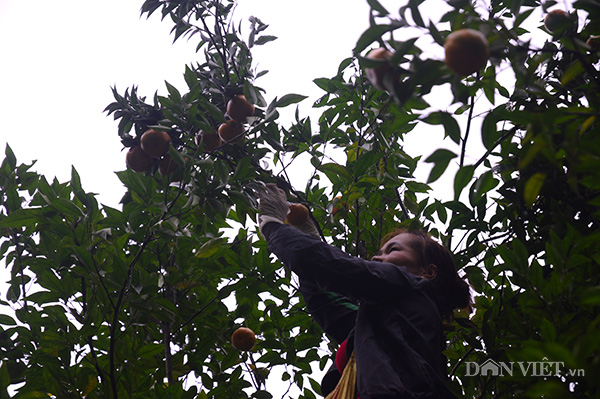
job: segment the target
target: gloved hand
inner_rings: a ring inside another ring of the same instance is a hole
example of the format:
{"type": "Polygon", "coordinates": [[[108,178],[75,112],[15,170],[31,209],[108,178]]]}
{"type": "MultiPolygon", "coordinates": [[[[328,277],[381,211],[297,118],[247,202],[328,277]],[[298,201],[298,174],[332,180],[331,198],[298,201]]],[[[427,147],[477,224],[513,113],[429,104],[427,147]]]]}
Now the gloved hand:
{"type": "Polygon", "coordinates": [[[289,210],[289,203],[286,198],[285,192],[272,183],[266,184],[266,188],[259,193],[259,230],[262,236],[262,229],[265,224],[269,222],[275,222],[283,224],[285,222],[287,214],[289,210]]]}

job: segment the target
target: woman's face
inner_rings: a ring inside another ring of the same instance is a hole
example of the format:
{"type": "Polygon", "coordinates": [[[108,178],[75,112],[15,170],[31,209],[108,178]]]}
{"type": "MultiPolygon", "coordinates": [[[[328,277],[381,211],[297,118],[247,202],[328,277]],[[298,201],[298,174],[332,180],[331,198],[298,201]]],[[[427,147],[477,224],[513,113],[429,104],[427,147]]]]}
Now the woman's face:
{"type": "Polygon", "coordinates": [[[424,265],[420,264],[419,256],[411,245],[411,241],[415,239],[411,233],[402,233],[395,236],[385,243],[376,256],[374,256],[371,260],[395,264],[398,266],[405,266],[410,273],[421,275],[424,270],[424,265]]]}

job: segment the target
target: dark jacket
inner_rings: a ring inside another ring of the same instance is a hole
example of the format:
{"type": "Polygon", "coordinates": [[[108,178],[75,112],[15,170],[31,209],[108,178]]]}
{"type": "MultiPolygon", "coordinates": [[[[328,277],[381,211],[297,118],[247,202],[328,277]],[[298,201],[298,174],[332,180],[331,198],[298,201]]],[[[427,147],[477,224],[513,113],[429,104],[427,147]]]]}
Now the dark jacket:
{"type": "Polygon", "coordinates": [[[445,344],[442,328],[442,322],[431,285],[428,280],[407,272],[404,267],[352,257],[337,248],[287,225],[269,222],[262,229],[270,250],[290,269],[299,276],[301,290],[309,311],[313,317],[326,333],[339,343],[352,333],[357,367],[357,390],[361,399],[440,398],[456,398],[445,386],[447,369],[441,353],[445,344]],[[359,306],[353,305],[347,298],[358,300],[359,306]]]}

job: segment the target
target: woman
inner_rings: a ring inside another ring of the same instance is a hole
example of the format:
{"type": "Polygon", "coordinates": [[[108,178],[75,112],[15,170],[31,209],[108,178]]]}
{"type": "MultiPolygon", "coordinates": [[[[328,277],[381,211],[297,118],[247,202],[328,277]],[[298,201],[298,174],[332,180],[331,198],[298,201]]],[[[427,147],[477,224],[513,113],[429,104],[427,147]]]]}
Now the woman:
{"type": "MultiPolygon", "coordinates": [[[[314,225],[310,221],[296,229],[284,223],[289,207],[285,193],[274,185],[267,185],[267,189],[260,196],[260,231],[272,252],[299,277],[301,291],[311,315],[329,336],[341,345],[336,356],[336,366],[341,373],[349,360],[351,368],[356,367],[356,388],[359,399],[442,398],[455,398],[446,386],[447,366],[441,352],[445,347],[445,339],[442,329],[442,320],[451,316],[454,309],[468,307],[471,302],[469,286],[457,275],[450,252],[423,233],[415,233],[399,230],[386,237],[379,253],[370,260],[353,257],[319,239],[314,225]],[[356,306],[348,298],[356,299],[360,305],[356,306]]],[[[325,377],[324,392],[329,383],[325,377]]]]}

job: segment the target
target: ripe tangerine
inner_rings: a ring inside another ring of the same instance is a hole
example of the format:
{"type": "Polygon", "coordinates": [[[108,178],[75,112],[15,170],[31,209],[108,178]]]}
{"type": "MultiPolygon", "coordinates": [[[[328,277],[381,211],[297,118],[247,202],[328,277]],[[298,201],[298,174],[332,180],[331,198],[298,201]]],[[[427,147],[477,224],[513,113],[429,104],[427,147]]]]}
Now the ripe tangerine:
{"type": "Polygon", "coordinates": [[[153,159],[138,146],[131,146],[126,155],[126,164],[128,168],[139,173],[144,172],[148,169],[153,159]]]}
{"type": "Polygon", "coordinates": [[[384,60],[388,61],[376,67],[370,68],[365,68],[365,72],[368,79],[374,87],[381,90],[385,90],[384,81],[385,76],[393,69],[389,61],[393,54],[391,51],[385,48],[378,48],[369,52],[367,58],[375,60],[384,60]]]}
{"type": "Polygon", "coordinates": [[[200,131],[196,136],[196,144],[199,146],[202,142],[204,146],[203,148],[204,152],[211,152],[221,146],[222,142],[221,138],[217,132],[210,132],[200,131]]]}
{"type": "Polygon", "coordinates": [[[232,333],[231,341],[233,346],[237,349],[241,351],[250,351],[254,347],[256,340],[255,333],[250,329],[246,327],[240,327],[232,333]]]}
{"type": "Polygon", "coordinates": [[[287,214],[286,219],[289,224],[293,226],[298,226],[304,224],[308,220],[309,214],[309,210],[305,205],[297,203],[292,203],[294,204],[290,204],[288,213],[287,214]]]}
{"type": "Polygon", "coordinates": [[[489,55],[489,48],[487,40],[483,33],[473,29],[464,28],[453,32],[448,36],[444,45],[445,53],[445,61],[449,68],[457,74],[461,76],[467,76],[482,69],[486,65],[489,55]]]}
{"type": "Polygon", "coordinates": [[[169,149],[169,146],[171,138],[167,132],[151,129],[149,129],[142,134],[140,141],[141,149],[145,152],[150,156],[154,158],[158,158],[167,153],[169,149]]]}
{"type": "Polygon", "coordinates": [[[544,18],[544,25],[548,31],[554,34],[563,32],[567,32],[573,28],[573,22],[569,16],[567,12],[561,9],[555,9],[548,12],[544,18]]]}
{"type": "Polygon", "coordinates": [[[252,116],[254,113],[255,109],[254,105],[249,102],[244,95],[237,95],[230,99],[227,105],[227,115],[233,120],[239,123],[243,123],[246,122],[247,117],[252,116]]]}
{"type": "Polygon", "coordinates": [[[331,212],[332,216],[335,216],[339,211],[344,210],[347,212],[349,209],[347,202],[341,200],[341,196],[337,196],[333,201],[333,207],[331,212]]]}
{"type": "Polygon", "coordinates": [[[223,123],[219,126],[218,133],[222,141],[228,144],[234,144],[239,142],[244,139],[244,135],[245,129],[244,125],[240,123],[233,120],[230,120],[225,123],[223,123]]]}

